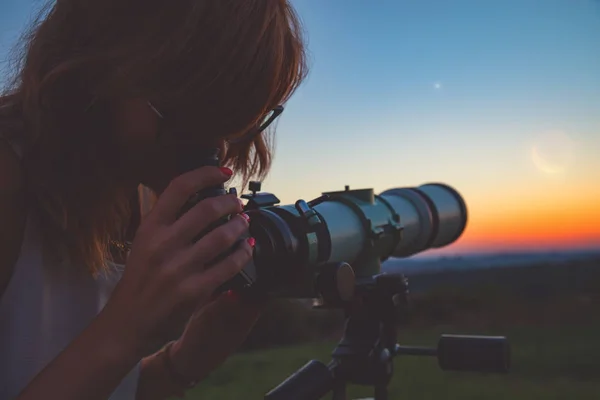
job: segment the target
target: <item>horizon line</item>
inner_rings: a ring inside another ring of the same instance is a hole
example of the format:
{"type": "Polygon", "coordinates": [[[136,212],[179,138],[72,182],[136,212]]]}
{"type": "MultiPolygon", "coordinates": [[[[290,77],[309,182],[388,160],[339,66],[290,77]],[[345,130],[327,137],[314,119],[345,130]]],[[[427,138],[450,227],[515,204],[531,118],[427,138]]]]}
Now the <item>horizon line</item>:
{"type": "MultiPolygon", "coordinates": [[[[553,254],[594,253],[600,254],[600,245],[598,246],[586,246],[570,248],[546,247],[518,248],[510,249],[511,248],[501,249],[479,249],[450,251],[443,249],[436,250],[436,249],[427,250],[425,251],[406,258],[447,258],[467,256],[474,256],[478,255],[489,256],[515,255],[522,254],[553,254]]],[[[404,259],[400,257],[391,257],[389,258],[404,259]]]]}

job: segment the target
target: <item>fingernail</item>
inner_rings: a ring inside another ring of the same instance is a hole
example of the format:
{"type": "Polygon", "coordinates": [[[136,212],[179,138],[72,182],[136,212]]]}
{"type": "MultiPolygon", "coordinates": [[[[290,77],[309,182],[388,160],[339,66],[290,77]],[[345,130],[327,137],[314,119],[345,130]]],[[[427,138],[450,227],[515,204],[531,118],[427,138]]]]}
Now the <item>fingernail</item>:
{"type": "Polygon", "coordinates": [[[255,239],[252,237],[251,237],[247,239],[248,244],[252,247],[254,247],[256,243],[255,239]]]}
{"type": "Polygon", "coordinates": [[[231,177],[233,175],[233,171],[229,168],[225,167],[221,167],[219,168],[221,172],[229,177],[231,177]]]}
{"type": "Polygon", "coordinates": [[[225,293],[228,298],[233,301],[238,301],[239,299],[239,294],[235,291],[233,290],[229,290],[225,293]]]}
{"type": "Polygon", "coordinates": [[[248,224],[250,222],[250,218],[247,214],[243,213],[239,215],[241,216],[241,217],[245,219],[248,224]]]}

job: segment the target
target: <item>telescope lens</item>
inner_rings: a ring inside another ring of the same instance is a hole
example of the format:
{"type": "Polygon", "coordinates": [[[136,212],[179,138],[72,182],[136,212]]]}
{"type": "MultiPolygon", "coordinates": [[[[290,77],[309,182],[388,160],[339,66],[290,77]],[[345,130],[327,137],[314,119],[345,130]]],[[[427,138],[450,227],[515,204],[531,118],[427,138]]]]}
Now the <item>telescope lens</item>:
{"type": "Polygon", "coordinates": [[[467,223],[467,210],[465,202],[457,191],[447,185],[435,183],[415,187],[391,189],[383,192],[381,196],[386,199],[400,216],[400,223],[404,227],[402,239],[391,255],[395,257],[407,257],[427,249],[443,247],[455,241],[462,235],[467,223]]]}

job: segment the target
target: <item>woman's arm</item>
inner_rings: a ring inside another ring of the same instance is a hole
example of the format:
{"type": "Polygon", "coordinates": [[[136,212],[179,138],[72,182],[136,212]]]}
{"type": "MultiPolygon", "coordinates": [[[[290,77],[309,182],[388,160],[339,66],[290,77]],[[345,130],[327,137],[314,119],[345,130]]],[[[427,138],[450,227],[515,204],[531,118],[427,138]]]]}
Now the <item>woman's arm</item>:
{"type": "MultiPolygon", "coordinates": [[[[84,399],[94,400],[107,399],[119,384],[125,375],[131,371],[139,360],[135,348],[136,339],[119,334],[113,327],[119,324],[123,326],[123,320],[115,320],[110,314],[103,311],[82,335],[75,340],[34,379],[16,400],[36,400],[45,397],[48,392],[61,399],[84,399]]],[[[136,400],[165,400],[174,396],[183,397],[185,391],[174,382],[164,366],[162,350],[142,360],[136,400]]]]}
{"type": "Polygon", "coordinates": [[[83,399],[94,400],[106,400],[114,391],[123,379],[136,365],[141,358],[138,339],[135,335],[135,329],[131,324],[131,316],[122,310],[118,310],[109,303],[98,315],[89,326],[35,377],[15,400],[36,400],[49,397],[67,400],[83,399]]]}
{"type": "MultiPolygon", "coordinates": [[[[133,341],[119,333],[127,330],[114,328],[116,318],[104,311],[57,359],[50,363],[47,367],[19,396],[18,400],[47,398],[48,393],[53,393],[55,398],[70,399],[106,399],[124,377],[137,364],[133,341]]],[[[26,218],[26,209],[24,199],[24,181],[19,160],[8,142],[0,139],[0,222],[0,294],[1,298],[9,282],[21,248],[26,218]]]]}
{"type": "Polygon", "coordinates": [[[185,393],[185,389],[177,385],[171,378],[167,370],[165,369],[163,357],[166,357],[162,350],[143,359],[141,365],[141,369],[136,397],[136,400],[163,400],[174,397],[183,398],[185,393]]]}
{"type": "MultiPolygon", "coordinates": [[[[125,337],[121,337],[113,327],[110,316],[105,311],[55,360],[19,395],[18,400],[45,398],[48,393],[56,393],[59,398],[92,398],[88,393],[94,393],[97,399],[106,399],[124,377],[135,365],[138,359],[125,337]]],[[[26,218],[26,209],[24,199],[24,183],[19,159],[8,142],[0,138],[0,222],[0,294],[1,298],[9,282],[21,248],[26,218]]],[[[143,382],[153,382],[153,392],[164,392],[165,396],[152,398],[163,399],[177,393],[177,389],[168,390],[169,382],[166,375],[161,379],[161,370],[158,357],[151,356],[143,360],[140,385],[143,389],[149,386],[143,382]],[[161,386],[167,389],[161,390],[155,386],[163,382],[161,386]]]]}
{"type": "MultiPolygon", "coordinates": [[[[204,379],[240,347],[254,326],[266,305],[266,299],[254,299],[242,298],[233,293],[229,292],[218,297],[213,301],[197,311],[189,321],[182,335],[171,347],[171,367],[177,375],[185,375],[185,380],[192,379],[199,381],[204,379]]],[[[173,396],[183,397],[184,389],[174,384],[165,368],[165,354],[159,352],[155,356],[145,359],[142,365],[142,372],[138,392],[137,400],[161,400],[173,396]]]]}

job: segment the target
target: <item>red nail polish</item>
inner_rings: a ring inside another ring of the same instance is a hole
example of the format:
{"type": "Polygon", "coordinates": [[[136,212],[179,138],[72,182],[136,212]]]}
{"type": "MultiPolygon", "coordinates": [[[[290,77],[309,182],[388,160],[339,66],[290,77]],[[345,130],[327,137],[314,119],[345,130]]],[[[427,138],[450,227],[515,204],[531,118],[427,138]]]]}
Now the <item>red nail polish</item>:
{"type": "Polygon", "coordinates": [[[233,290],[229,290],[225,293],[228,298],[233,301],[238,301],[239,299],[239,294],[235,291],[233,290]]]}
{"type": "Polygon", "coordinates": [[[249,223],[250,222],[250,218],[247,214],[243,213],[241,214],[240,214],[242,218],[244,218],[246,221],[247,222],[249,223]]]}
{"type": "Polygon", "coordinates": [[[255,239],[252,237],[251,237],[247,239],[248,244],[252,247],[254,247],[256,243],[255,239]]]}
{"type": "Polygon", "coordinates": [[[222,173],[230,177],[233,175],[233,171],[229,168],[225,167],[221,167],[219,168],[222,173]]]}

